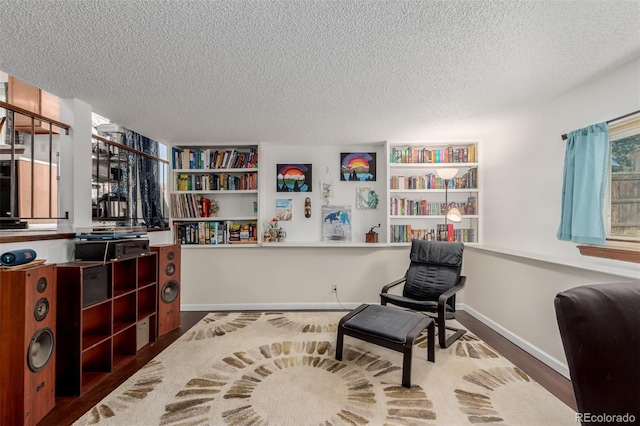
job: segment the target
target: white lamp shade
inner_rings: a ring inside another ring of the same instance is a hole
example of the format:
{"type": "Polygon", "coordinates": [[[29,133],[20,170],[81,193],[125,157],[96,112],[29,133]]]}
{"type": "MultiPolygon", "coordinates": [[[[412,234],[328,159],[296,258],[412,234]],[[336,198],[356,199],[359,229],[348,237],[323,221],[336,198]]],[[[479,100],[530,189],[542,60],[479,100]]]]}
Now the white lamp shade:
{"type": "Polygon", "coordinates": [[[447,219],[452,222],[458,223],[462,221],[461,213],[458,208],[454,207],[447,212],[447,219]]]}
{"type": "Polygon", "coordinates": [[[458,174],[458,169],[456,168],[439,168],[437,169],[436,170],[436,174],[441,178],[446,180],[451,179],[456,176],[457,172],[458,174]]]}

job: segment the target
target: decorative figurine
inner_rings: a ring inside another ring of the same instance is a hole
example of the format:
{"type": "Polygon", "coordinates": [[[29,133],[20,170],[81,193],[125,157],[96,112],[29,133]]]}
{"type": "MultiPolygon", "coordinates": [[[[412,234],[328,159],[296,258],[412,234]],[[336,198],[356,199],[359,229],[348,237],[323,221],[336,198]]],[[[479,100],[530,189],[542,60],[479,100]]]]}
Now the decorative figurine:
{"type": "Polygon", "coordinates": [[[368,243],[377,243],[378,241],[378,233],[377,233],[373,230],[381,226],[381,224],[376,225],[378,226],[373,226],[365,235],[365,241],[368,243]]]}
{"type": "Polygon", "coordinates": [[[306,218],[310,218],[311,216],[311,199],[308,197],[306,197],[305,200],[305,205],[304,214],[306,218]]]}

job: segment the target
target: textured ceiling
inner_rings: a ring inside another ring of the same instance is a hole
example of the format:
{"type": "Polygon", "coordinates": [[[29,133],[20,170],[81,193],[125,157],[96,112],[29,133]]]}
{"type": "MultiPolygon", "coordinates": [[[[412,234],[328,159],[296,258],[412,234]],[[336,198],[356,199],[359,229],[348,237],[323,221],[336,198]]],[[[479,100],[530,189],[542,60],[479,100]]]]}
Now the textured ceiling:
{"type": "Polygon", "coordinates": [[[0,69],[62,97],[78,98],[92,105],[95,112],[154,139],[167,143],[202,142],[271,141],[295,144],[341,144],[477,134],[512,113],[560,95],[640,56],[640,1],[375,1],[332,1],[44,0],[0,0],[0,69]]]}

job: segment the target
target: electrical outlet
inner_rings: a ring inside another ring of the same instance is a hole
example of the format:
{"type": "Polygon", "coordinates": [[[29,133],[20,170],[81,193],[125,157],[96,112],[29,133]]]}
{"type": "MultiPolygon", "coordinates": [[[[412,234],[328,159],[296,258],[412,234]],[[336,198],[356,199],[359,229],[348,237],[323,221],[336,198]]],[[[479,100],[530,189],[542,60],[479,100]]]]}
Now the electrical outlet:
{"type": "Polygon", "coordinates": [[[332,284],[332,292],[337,292],[337,284],[333,283],[335,284],[332,284]]]}

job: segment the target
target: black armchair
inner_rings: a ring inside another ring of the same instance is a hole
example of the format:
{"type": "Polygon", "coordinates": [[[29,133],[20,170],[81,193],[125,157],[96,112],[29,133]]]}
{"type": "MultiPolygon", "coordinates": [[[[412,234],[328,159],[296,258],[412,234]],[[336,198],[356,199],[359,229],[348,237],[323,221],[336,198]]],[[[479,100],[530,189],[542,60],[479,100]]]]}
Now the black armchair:
{"type": "Polygon", "coordinates": [[[590,424],[635,423],[640,421],[640,364],[639,360],[640,342],[640,281],[585,285],[572,288],[557,294],[554,303],[557,321],[570,375],[580,421],[583,425],[590,424]],[[613,417],[612,422],[595,420],[597,414],[607,414],[613,417]],[[615,415],[620,415],[619,420],[615,420],[615,415]],[[594,415],[590,420],[585,416],[594,415]]]}
{"type": "Polygon", "coordinates": [[[445,320],[455,318],[455,296],[465,285],[466,277],[461,275],[464,244],[456,242],[443,242],[420,240],[413,240],[410,252],[410,265],[404,277],[384,286],[380,295],[382,305],[390,304],[425,313],[435,318],[438,331],[439,346],[446,349],[467,331],[445,325],[445,320]],[[404,283],[402,295],[389,293],[389,289],[404,283]],[[446,337],[446,330],[455,331],[450,337],[446,337]]]}

